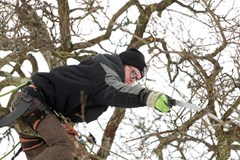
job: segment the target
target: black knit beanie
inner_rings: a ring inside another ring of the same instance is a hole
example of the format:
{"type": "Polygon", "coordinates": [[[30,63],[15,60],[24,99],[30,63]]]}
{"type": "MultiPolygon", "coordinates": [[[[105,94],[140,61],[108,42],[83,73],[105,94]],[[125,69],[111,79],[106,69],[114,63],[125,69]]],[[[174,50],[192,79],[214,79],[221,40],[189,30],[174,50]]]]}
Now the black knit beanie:
{"type": "Polygon", "coordinates": [[[122,62],[124,65],[128,65],[136,67],[141,73],[141,78],[145,76],[147,71],[147,67],[145,61],[144,55],[138,50],[134,48],[131,48],[119,54],[120,58],[121,58],[122,62]]]}

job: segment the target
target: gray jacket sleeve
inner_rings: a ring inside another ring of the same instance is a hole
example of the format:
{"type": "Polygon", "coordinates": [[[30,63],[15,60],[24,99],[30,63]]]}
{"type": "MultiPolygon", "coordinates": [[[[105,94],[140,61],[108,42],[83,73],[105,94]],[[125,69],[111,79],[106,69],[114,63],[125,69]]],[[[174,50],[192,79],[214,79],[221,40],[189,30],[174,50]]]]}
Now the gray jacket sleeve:
{"type": "Polygon", "coordinates": [[[131,108],[134,107],[146,106],[146,104],[147,98],[151,91],[148,90],[144,88],[139,85],[134,86],[130,86],[122,82],[121,81],[120,77],[109,67],[103,64],[101,64],[101,65],[105,71],[106,75],[105,76],[104,82],[101,82],[101,90],[99,90],[96,94],[93,99],[94,103],[104,105],[119,107],[131,108]]]}

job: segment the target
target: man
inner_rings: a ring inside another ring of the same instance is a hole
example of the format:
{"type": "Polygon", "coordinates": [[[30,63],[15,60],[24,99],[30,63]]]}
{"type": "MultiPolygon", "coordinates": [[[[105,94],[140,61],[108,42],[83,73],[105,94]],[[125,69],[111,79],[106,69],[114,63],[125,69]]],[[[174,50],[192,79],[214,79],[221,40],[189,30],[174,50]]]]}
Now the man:
{"type": "Polygon", "coordinates": [[[23,104],[29,106],[22,116],[23,120],[27,123],[40,135],[41,139],[31,138],[25,135],[20,135],[20,139],[22,143],[22,147],[29,159],[40,160],[70,160],[74,158],[75,148],[73,143],[70,139],[61,123],[54,113],[60,113],[69,119],[73,122],[90,122],[97,119],[103,112],[107,110],[108,106],[115,106],[129,108],[148,106],[156,109],[162,112],[169,112],[173,104],[174,106],[174,100],[164,94],[146,89],[139,86],[130,86],[136,81],[144,77],[147,70],[144,57],[142,53],[136,49],[132,48],[118,54],[99,54],[94,57],[83,61],[78,65],[74,65],[64,66],[53,69],[48,73],[38,73],[32,76],[32,83],[24,88],[21,92],[17,93],[12,104],[15,109],[23,104]]]}

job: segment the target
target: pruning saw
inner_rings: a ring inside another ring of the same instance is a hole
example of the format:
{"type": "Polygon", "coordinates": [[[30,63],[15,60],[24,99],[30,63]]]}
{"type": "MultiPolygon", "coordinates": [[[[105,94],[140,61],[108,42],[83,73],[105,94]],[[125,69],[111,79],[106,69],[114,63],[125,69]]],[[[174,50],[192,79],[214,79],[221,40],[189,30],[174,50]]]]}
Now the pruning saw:
{"type": "MultiPolygon", "coordinates": [[[[176,105],[182,107],[188,108],[198,112],[200,112],[202,109],[197,106],[193,104],[177,100],[174,101],[176,101],[176,105]]],[[[223,124],[225,122],[223,121],[213,114],[209,112],[205,113],[211,118],[217,121],[218,121],[218,122],[223,124]]]]}

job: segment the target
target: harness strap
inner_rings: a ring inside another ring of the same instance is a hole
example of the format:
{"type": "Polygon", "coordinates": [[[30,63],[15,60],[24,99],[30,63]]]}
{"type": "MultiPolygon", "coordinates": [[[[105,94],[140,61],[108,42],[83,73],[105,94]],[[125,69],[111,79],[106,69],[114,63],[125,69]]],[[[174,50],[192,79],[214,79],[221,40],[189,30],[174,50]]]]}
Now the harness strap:
{"type": "Polygon", "coordinates": [[[24,117],[23,120],[27,123],[31,125],[34,130],[36,130],[38,125],[44,118],[45,117],[49,114],[49,111],[46,110],[48,109],[44,106],[39,106],[38,109],[37,109],[33,112],[27,117],[24,117]]]}
{"type": "MultiPolygon", "coordinates": [[[[37,109],[32,112],[29,116],[25,117],[24,116],[24,121],[32,126],[32,127],[36,132],[37,127],[39,124],[44,118],[45,117],[51,112],[49,110],[45,105],[41,104],[37,109]]],[[[33,88],[35,90],[40,93],[43,98],[44,98],[41,91],[38,90],[38,89],[32,81],[28,86],[29,87],[33,88]]]]}
{"type": "Polygon", "coordinates": [[[45,144],[44,140],[38,137],[30,138],[31,137],[25,138],[27,137],[23,138],[25,137],[20,137],[20,140],[23,152],[24,151],[26,151],[34,149],[44,144],[45,144]]]}

